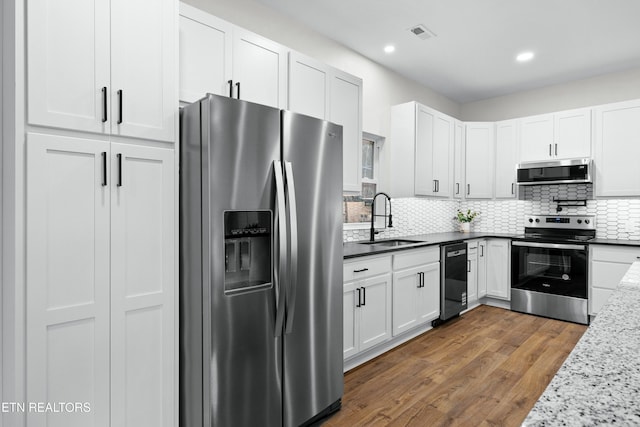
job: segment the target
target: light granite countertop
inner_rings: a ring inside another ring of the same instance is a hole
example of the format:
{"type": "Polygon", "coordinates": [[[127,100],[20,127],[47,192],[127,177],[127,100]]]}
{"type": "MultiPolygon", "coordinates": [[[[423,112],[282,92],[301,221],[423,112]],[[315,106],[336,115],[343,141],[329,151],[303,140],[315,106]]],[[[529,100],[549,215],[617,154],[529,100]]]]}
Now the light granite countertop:
{"type": "Polygon", "coordinates": [[[526,426],[595,426],[599,425],[640,426],[640,262],[634,262],[606,304],[596,317],[521,425],[526,426]]]}

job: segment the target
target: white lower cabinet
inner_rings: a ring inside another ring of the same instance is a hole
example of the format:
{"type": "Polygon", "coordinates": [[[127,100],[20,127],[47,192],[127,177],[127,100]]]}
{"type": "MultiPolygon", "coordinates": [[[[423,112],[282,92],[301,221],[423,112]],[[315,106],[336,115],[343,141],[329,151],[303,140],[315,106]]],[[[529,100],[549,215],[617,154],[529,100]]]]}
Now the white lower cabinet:
{"type": "Polygon", "coordinates": [[[486,244],[486,295],[495,298],[510,300],[510,240],[506,239],[487,239],[486,244]]]}
{"type": "MultiPolygon", "coordinates": [[[[27,402],[89,402],[90,413],[65,414],[64,425],[101,426],[115,425],[172,426],[176,418],[176,349],[175,222],[174,151],[78,138],[31,133],[27,135],[26,216],[27,239],[26,328],[26,348],[27,402]]],[[[27,425],[48,425],[50,415],[29,411],[27,425]]]]}
{"type": "Polygon", "coordinates": [[[467,291],[468,307],[471,307],[478,299],[478,241],[469,241],[467,244],[467,291]]]}
{"type": "Polygon", "coordinates": [[[589,315],[596,315],[606,303],[609,297],[619,285],[620,281],[633,262],[640,261],[640,247],[630,247],[607,245],[589,245],[590,266],[589,273],[589,307],[588,311],[589,315]]]}
{"type": "Polygon", "coordinates": [[[485,240],[478,241],[477,254],[477,274],[476,278],[477,282],[477,295],[478,299],[482,298],[487,296],[487,277],[486,273],[487,267],[487,241],[485,240]]]}
{"type": "Polygon", "coordinates": [[[344,278],[343,313],[344,319],[343,342],[343,355],[345,359],[385,341],[391,337],[391,256],[358,258],[354,261],[347,261],[344,265],[344,278]]]}
{"type": "Polygon", "coordinates": [[[418,250],[394,255],[393,292],[393,335],[395,336],[417,326],[432,321],[440,316],[440,277],[439,248],[435,247],[425,250],[418,250]]]}

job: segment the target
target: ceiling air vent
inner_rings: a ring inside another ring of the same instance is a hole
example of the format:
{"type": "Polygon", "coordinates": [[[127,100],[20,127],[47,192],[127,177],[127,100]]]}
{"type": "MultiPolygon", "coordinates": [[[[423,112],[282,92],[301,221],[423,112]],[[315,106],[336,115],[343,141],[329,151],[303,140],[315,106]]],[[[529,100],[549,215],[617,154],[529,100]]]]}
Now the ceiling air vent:
{"type": "Polygon", "coordinates": [[[420,24],[410,28],[411,29],[408,30],[421,39],[425,40],[436,36],[437,35],[423,25],[420,24]]]}

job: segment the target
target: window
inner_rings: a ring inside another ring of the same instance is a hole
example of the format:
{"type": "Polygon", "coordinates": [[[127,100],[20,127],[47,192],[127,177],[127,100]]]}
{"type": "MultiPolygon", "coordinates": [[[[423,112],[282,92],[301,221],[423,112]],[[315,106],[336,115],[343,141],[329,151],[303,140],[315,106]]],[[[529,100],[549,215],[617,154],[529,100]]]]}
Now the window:
{"type": "Polygon", "coordinates": [[[371,205],[373,196],[377,193],[379,174],[379,156],[380,150],[384,141],[384,137],[367,133],[363,133],[362,146],[361,192],[357,193],[345,193],[343,196],[343,222],[346,224],[369,224],[371,220],[371,205]]]}

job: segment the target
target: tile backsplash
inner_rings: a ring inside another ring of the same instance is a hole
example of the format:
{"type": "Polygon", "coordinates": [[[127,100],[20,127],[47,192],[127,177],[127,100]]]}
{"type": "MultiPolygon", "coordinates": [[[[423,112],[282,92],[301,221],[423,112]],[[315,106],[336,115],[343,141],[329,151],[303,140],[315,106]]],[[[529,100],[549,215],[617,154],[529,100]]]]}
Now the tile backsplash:
{"type": "MultiPolygon", "coordinates": [[[[592,184],[561,184],[551,185],[530,186],[521,188],[520,200],[469,200],[461,201],[418,198],[406,198],[392,199],[393,217],[394,227],[381,233],[376,237],[381,239],[439,232],[456,231],[458,225],[454,218],[457,209],[465,210],[470,209],[481,213],[472,223],[472,231],[518,234],[524,232],[524,218],[525,214],[570,215],[592,215],[596,217],[597,238],[629,240],[640,240],[640,198],[612,198],[593,200],[592,184]],[[587,207],[563,207],[562,211],[557,214],[554,198],[564,200],[587,199],[587,207]]],[[[343,234],[344,241],[355,241],[368,239],[369,234],[368,230],[345,230],[343,234]]]]}

